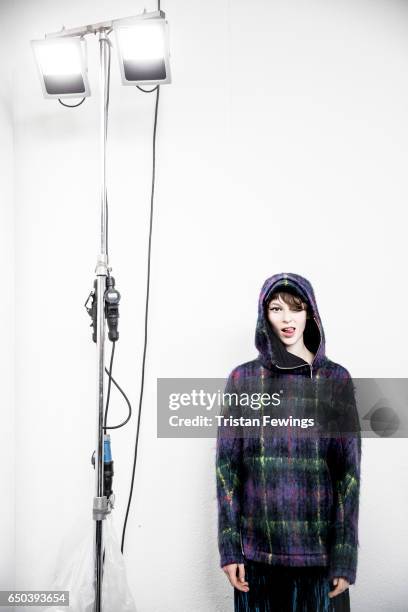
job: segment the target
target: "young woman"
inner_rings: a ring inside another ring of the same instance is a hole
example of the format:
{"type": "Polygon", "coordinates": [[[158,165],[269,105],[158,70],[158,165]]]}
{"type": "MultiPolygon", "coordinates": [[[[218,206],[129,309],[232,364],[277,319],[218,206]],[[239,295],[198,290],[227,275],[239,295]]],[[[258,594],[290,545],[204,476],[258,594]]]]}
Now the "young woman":
{"type": "MultiPolygon", "coordinates": [[[[294,434],[291,427],[283,434],[270,436],[262,426],[254,439],[238,433],[224,435],[219,425],[217,438],[216,471],[218,510],[218,541],[221,567],[234,588],[235,612],[346,612],[350,610],[349,587],[356,579],[358,545],[358,526],[361,450],[361,438],[358,425],[351,433],[336,430],[331,436],[312,436],[308,439],[294,434]]],[[[317,403],[328,405],[350,414],[354,423],[358,423],[353,384],[349,373],[345,368],[329,359],[325,353],[325,337],[312,286],[304,277],[291,273],[280,273],[268,278],[263,285],[259,298],[255,343],[259,353],[257,358],[236,367],[230,374],[225,393],[238,394],[268,388],[268,384],[292,384],[298,389],[311,382],[323,394],[317,403]]],[[[299,393],[295,405],[306,407],[306,394],[299,393]]]]}

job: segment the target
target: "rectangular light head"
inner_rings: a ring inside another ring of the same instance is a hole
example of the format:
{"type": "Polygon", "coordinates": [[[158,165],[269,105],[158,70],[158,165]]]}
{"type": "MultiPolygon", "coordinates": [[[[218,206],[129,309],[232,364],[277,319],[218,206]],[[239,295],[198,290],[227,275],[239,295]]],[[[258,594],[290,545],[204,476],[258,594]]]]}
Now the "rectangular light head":
{"type": "Polygon", "coordinates": [[[86,63],[86,44],[85,39],[65,37],[31,41],[32,48],[35,56],[44,96],[48,98],[62,98],[85,97],[90,96],[90,91],[86,63]]]}
{"type": "Polygon", "coordinates": [[[148,12],[139,16],[113,21],[120,66],[122,81],[123,85],[147,85],[166,84],[171,82],[168,35],[168,24],[163,16],[150,16],[148,12]]]}

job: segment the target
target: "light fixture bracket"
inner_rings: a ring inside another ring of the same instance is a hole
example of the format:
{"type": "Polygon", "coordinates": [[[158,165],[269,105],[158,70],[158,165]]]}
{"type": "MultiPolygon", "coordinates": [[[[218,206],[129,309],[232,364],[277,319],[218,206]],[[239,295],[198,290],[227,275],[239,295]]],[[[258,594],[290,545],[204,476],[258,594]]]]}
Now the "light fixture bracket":
{"type": "Polygon", "coordinates": [[[78,27],[67,29],[63,26],[59,31],[51,33],[45,34],[46,39],[70,37],[83,37],[89,34],[97,34],[104,31],[108,32],[112,30],[115,23],[124,21],[128,19],[133,20],[138,18],[143,19],[165,19],[165,12],[161,10],[146,12],[146,9],[144,12],[138,15],[134,16],[96,23],[78,27]]]}

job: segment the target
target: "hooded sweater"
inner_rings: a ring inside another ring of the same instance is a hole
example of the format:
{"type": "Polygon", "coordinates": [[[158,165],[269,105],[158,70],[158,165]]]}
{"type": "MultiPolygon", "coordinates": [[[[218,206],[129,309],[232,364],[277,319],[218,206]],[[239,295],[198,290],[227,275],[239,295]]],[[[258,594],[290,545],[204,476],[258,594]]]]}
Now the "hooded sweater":
{"type": "MultiPolygon", "coordinates": [[[[289,429],[284,435],[264,436],[262,427],[257,440],[236,434],[225,436],[218,425],[216,448],[216,480],[218,507],[218,544],[221,567],[233,563],[244,563],[246,559],[274,565],[291,566],[324,566],[328,568],[329,579],[345,577],[351,585],[355,583],[358,553],[358,527],[361,453],[361,437],[359,429],[352,435],[341,432],[332,436],[316,437],[309,440],[298,439],[289,429]]],[[[316,381],[336,379],[337,392],[329,399],[333,408],[340,406],[358,422],[354,385],[347,369],[329,359],[325,353],[325,336],[313,289],[308,279],[293,273],[280,273],[272,276],[264,282],[259,297],[255,341],[259,357],[234,368],[228,378],[225,393],[249,393],[262,382],[277,378],[281,380],[302,382],[302,377],[309,378],[314,385],[316,381]],[[281,290],[293,290],[307,301],[311,315],[307,320],[303,337],[305,345],[315,356],[311,364],[287,351],[284,344],[274,333],[267,317],[267,305],[277,286],[281,290]]]]}

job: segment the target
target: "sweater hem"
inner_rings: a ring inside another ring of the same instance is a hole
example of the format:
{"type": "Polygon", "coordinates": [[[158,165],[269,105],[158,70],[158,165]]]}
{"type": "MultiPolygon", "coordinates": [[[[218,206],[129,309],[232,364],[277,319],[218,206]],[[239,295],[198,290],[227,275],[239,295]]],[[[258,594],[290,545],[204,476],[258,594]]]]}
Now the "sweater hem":
{"type": "Polygon", "coordinates": [[[285,553],[270,553],[262,551],[244,549],[244,557],[249,560],[256,561],[272,565],[281,565],[297,567],[316,566],[323,566],[327,567],[329,564],[329,558],[328,554],[322,553],[309,553],[305,554],[285,553]]]}

